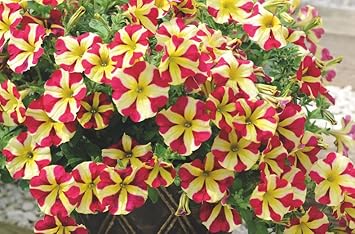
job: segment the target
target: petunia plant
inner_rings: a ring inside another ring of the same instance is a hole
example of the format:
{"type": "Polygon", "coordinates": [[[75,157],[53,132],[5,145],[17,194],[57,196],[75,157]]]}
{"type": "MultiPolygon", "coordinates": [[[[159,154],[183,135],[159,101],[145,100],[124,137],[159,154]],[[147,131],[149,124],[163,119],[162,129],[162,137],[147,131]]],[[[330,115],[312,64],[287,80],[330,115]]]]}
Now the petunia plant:
{"type": "Polygon", "coordinates": [[[34,226],[34,233],[99,233],[82,224],[81,215],[104,213],[112,215],[127,215],[144,206],[149,199],[154,203],[159,200],[159,190],[172,191],[180,196],[175,216],[194,216],[210,233],[231,232],[244,224],[250,233],[318,233],[355,233],[355,165],[349,157],[355,145],[355,121],[349,116],[344,116],[340,128],[334,127],[337,123],[329,108],[336,102],[325,86],[336,76],[334,65],[341,63],[341,57],[334,57],[319,42],[324,33],[321,19],[314,7],[292,0],[90,0],[0,0],[0,151],[0,181],[17,183],[29,191],[38,204],[43,216],[34,226]],[[327,152],[326,139],[333,139],[336,152],[327,152]],[[319,119],[325,120],[326,125],[317,125],[319,119]]]}

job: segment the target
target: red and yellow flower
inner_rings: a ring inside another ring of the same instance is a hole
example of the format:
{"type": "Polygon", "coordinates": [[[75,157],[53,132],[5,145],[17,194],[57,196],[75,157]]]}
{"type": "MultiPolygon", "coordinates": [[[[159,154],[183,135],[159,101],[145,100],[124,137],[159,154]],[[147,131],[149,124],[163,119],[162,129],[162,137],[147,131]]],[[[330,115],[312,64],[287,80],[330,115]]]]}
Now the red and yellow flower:
{"type": "Polygon", "coordinates": [[[306,33],[306,44],[307,48],[311,53],[316,54],[320,47],[319,44],[320,39],[322,38],[325,33],[325,31],[323,27],[322,26],[322,21],[317,10],[314,6],[309,5],[305,5],[298,11],[297,20],[297,26],[301,27],[306,33]]]}
{"type": "Polygon", "coordinates": [[[223,87],[217,87],[209,96],[206,102],[206,107],[208,111],[210,118],[215,125],[220,129],[222,129],[227,132],[231,132],[233,129],[233,119],[237,112],[235,101],[237,100],[236,95],[233,89],[229,87],[221,86],[223,87]]]}
{"type": "Polygon", "coordinates": [[[344,199],[339,206],[335,207],[334,208],[334,216],[339,220],[343,219],[345,223],[346,226],[350,229],[355,230],[355,193],[351,194],[347,194],[347,192],[344,197],[344,199]]]}
{"type": "Polygon", "coordinates": [[[165,162],[161,160],[156,156],[152,156],[154,157],[144,166],[149,170],[149,174],[148,177],[145,182],[150,186],[153,188],[159,188],[160,186],[167,187],[171,185],[174,181],[176,173],[173,164],[165,162]]]}
{"type": "Polygon", "coordinates": [[[38,175],[40,170],[51,162],[51,153],[49,147],[42,147],[36,144],[32,137],[26,132],[21,132],[17,137],[13,137],[7,144],[1,153],[6,157],[6,166],[11,176],[15,179],[24,179],[28,180],[33,177],[38,175]]]}
{"type": "Polygon", "coordinates": [[[103,171],[107,167],[103,164],[101,164],[94,162],[83,162],[75,167],[72,172],[73,177],[75,181],[75,185],[79,187],[80,191],[80,194],[78,198],[78,203],[76,209],[77,212],[83,214],[92,214],[105,211],[105,207],[100,202],[98,198],[98,194],[97,185],[100,181],[99,176],[103,171]]]}
{"type": "Polygon", "coordinates": [[[91,47],[84,55],[82,62],[83,67],[85,70],[84,72],[87,77],[93,81],[101,84],[102,83],[110,84],[111,82],[113,73],[116,68],[116,63],[112,59],[112,54],[107,44],[97,43],[91,46],[91,47]]]}
{"type": "Polygon", "coordinates": [[[167,42],[161,62],[159,66],[159,69],[163,79],[169,82],[170,85],[178,85],[183,84],[186,79],[190,76],[194,76],[199,70],[199,60],[200,54],[197,46],[195,41],[177,37],[178,36],[173,36],[171,40],[167,41],[167,42]]]}
{"type": "Polygon", "coordinates": [[[60,216],[55,216],[45,215],[42,219],[36,222],[34,228],[34,233],[37,234],[60,234],[64,233],[66,234],[70,233],[71,234],[88,234],[88,230],[86,229],[84,225],[78,225],[74,219],[70,217],[66,216],[58,215],[60,216]]]}
{"type": "Polygon", "coordinates": [[[145,28],[140,25],[127,25],[116,33],[113,40],[109,45],[110,49],[110,54],[112,54],[112,60],[116,62],[116,66],[121,68],[125,68],[133,65],[135,62],[143,60],[143,56],[144,56],[149,46],[148,35],[149,37],[149,32],[145,28]]]}
{"type": "Polygon", "coordinates": [[[254,211],[257,217],[266,220],[281,221],[284,215],[289,212],[290,207],[293,202],[293,191],[291,186],[286,179],[282,179],[275,175],[270,175],[256,187],[251,196],[250,200],[250,204],[254,211]]]}
{"type": "Polygon", "coordinates": [[[220,202],[216,204],[212,204],[206,202],[201,205],[200,212],[200,219],[205,227],[212,233],[217,233],[224,232],[229,233],[236,229],[242,222],[241,218],[238,212],[229,205],[223,202],[220,202]]]}
{"type": "Polygon", "coordinates": [[[222,130],[218,136],[214,140],[211,150],[213,155],[214,155],[221,166],[229,170],[238,172],[247,171],[255,165],[259,158],[259,148],[260,144],[251,141],[238,136],[234,130],[228,133],[222,130]]]}
{"type": "Polygon", "coordinates": [[[337,147],[337,152],[346,156],[350,155],[349,154],[350,149],[352,149],[355,145],[355,121],[351,119],[351,116],[346,116],[342,119],[341,123],[342,127],[340,130],[332,130],[330,131],[331,135],[335,137],[335,143],[337,147]]]}
{"type": "Polygon", "coordinates": [[[97,186],[99,198],[103,205],[108,206],[109,212],[114,215],[125,215],[131,212],[135,209],[140,207],[144,204],[148,197],[147,185],[145,181],[148,175],[148,171],[144,168],[137,169],[133,169],[133,167],[127,167],[126,169],[118,170],[111,168],[106,168],[100,175],[100,181],[97,186]]]}
{"type": "Polygon", "coordinates": [[[279,121],[277,129],[278,136],[282,142],[284,147],[290,152],[297,148],[301,142],[301,138],[303,137],[305,131],[305,127],[306,117],[300,106],[291,102],[286,105],[286,107],[279,114],[279,121]]]}
{"type": "Polygon", "coordinates": [[[263,176],[268,176],[271,174],[275,174],[279,176],[284,172],[286,168],[286,164],[285,161],[288,155],[287,151],[280,140],[277,136],[273,136],[269,141],[266,147],[261,153],[261,155],[259,163],[259,167],[261,171],[263,176]]]}
{"type": "Polygon", "coordinates": [[[130,18],[133,23],[137,23],[142,25],[143,26],[153,34],[155,33],[157,29],[159,12],[158,8],[155,4],[155,0],[130,0],[128,3],[128,11],[130,18]]]}
{"type": "Polygon", "coordinates": [[[211,71],[214,83],[218,86],[225,86],[233,88],[234,91],[238,92],[242,92],[248,95],[249,98],[254,99],[258,94],[258,90],[255,85],[256,79],[254,72],[254,65],[252,61],[246,60],[236,59],[232,52],[227,52],[222,56],[216,65],[211,71]]]}
{"type": "Polygon", "coordinates": [[[90,95],[84,98],[81,102],[81,106],[77,116],[78,121],[81,125],[83,127],[88,129],[92,128],[96,130],[100,130],[105,128],[109,125],[110,119],[114,112],[114,108],[110,98],[107,94],[99,92],[95,92],[90,95]]]}
{"type": "Polygon", "coordinates": [[[171,8],[170,0],[155,0],[155,6],[158,8],[159,14],[158,18],[162,18],[168,13],[171,8]]]}
{"type": "Polygon", "coordinates": [[[149,143],[145,145],[139,145],[137,141],[133,139],[129,136],[124,133],[122,137],[118,143],[113,145],[106,149],[102,149],[102,155],[103,163],[109,166],[118,168],[126,168],[127,166],[131,166],[134,168],[139,168],[143,166],[145,162],[148,162],[152,158],[153,154],[151,145],[149,143]]]}
{"type": "Polygon", "coordinates": [[[75,72],[79,73],[84,72],[85,68],[83,67],[82,62],[83,58],[87,51],[91,49],[92,45],[101,42],[101,38],[97,35],[92,33],[85,33],[77,37],[69,36],[59,37],[55,45],[56,51],[54,55],[55,60],[56,64],[60,66],[63,69],[70,72],[75,72]]]}
{"type": "Polygon", "coordinates": [[[229,23],[232,21],[239,23],[243,23],[250,15],[254,5],[253,1],[249,0],[207,0],[207,5],[209,14],[211,15],[216,22],[220,24],[229,23]]]}
{"type": "Polygon", "coordinates": [[[220,30],[215,30],[209,27],[208,25],[204,24],[200,24],[196,36],[201,42],[200,49],[202,54],[207,54],[210,58],[210,62],[213,62],[222,56],[222,54],[226,52],[225,51],[227,47],[228,40],[227,39],[222,33],[220,30]]]}
{"type": "Polygon", "coordinates": [[[66,172],[63,166],[54,165],[44,167],[40,172],[39,175],[32,178],[30,182],[30,190],[31,194],[37,202],[41,211],[45,214],[50,215],[60,215],[67,216],[75,209],[80,191],[79,187],[76,186],[73,178],[71,174],[66,172]]]}
{"type": "Polygon", "coordinates": [[[290,210],[301,207],[304,203],[306,199],[307,192],[307,188],[305,182],[306,178],[305,173],[300,170],[299,168],[293,166],[291,167],[287,167],[282,176],[282,180],[283,179],[287,180],[290,184],[292,188],[293,192],[293,203],[291,207],[290,206],[290,210]]]}
{"type": "Polygon", "coordinates": [[[63,0],[35,0],[35,2],[37,2],[43,5],[49,5],[47,6],[57,7],[55,6],[59,5],[65,1],[63,0]]]}
{"type": "Polygon", "coordinates": [[[254,141],[260,142],[268,139],[274,135],[276,131],[278,123],[278,116],[275,109],[269,104],[265,101],[261,100],[255,100],[239,99],[236,103],[237,110],[237,114],[234,118],[233,125],[239,135],[249,140],[254,141]]]}
{"type": "Polygon", "coordinates": [[[256,3],[253,10],[251,17],[245,21],[243,25],[244,31],[248,34],[250,38],[254,41],[262,48],[267,51],[276,48],[281,48],[287,45],[287,42],[284,36],[284,31],[287,30],[282,24],[279,18],[275,15],[269,11],[264,8],[260,3],[256,3]]]}
{"type": "Polygon", "coordinates": [[[318,67],[315,60],[315,57],[309,55],[305,57],[300,65],[299,69],[296,74],[296,78],[298,83],[300,86],[300,91],[310,97],[314,99],[321,95],[325,97],[330,101],[333,103],[335,102],[334,98],[330,95],[328,91],[324,86],[321,79],[322,75],[321,71],[318,67]]]}
{"type": "Polygon", "coordinates": [[[70,73],[66,71],[62,70],[56,70],[46,82],[44,86],[45,90],[43,100],[44,109],[50,118],[56,121],[65,123],[74,121],[80,108],[80,101],[85,98],[86,92],[87,91],[82,75],[78,73],[70,73]]]}
{"type": "Polygon", "coordinates": [[[21,6],[15,3],[11,3],[7,4],[2,1],[0,4],[0,26],[1,24],[0,33],[0,52],[2,51],[4,46],[11,36],[11,29],[15,29],[20,23],[22,19],[22,17],[20,12],[21,6]]]}
{"type": "Polygon", "coordinates": [[[317,155],[320,151],[321,149],[319,145],[317,136],[313,133],[308,131],[305,131],[305,133],[301,140],[301,144],[292,152],[290,154],[288,158],[291,164],[302,170],[303,172],[308,174],[311,168],[318,158],[317,155]]]}
{"type": "Polygon", "coordinates": [[[208,153],[203,163],[200,159],[196,159],[189,163],[185,163],[180,167],[179,172],[179,176],[181,180],[181,186],[182,190],[186,193],[188,197],[197,203],[208,202],[213,203],[217,202],[223,198],[226,194],[228,188],[232,185],[234,178],[234,172],[223,168],[221,166],[213,155],[210,153],[208,153]]]}
{"type": "Polygon", "coordinates": [[[44,110],[43,101],[42,97],[38,99],[31,102],[27,109],[26,114],[26,118],[24,124],[33,138],[36,143],[42,146],[58,146],[63,143],[67,142],[74,136],[76,129],[76,122],[71,122],[65,123],[57,122],[50,118],[44,110]]]}
{"type": "Polygon", "coordinates": [[[180,17],[192,17],[196,14],[197,10],[197,1],[195,0],[171,0],[170,2],[174,10],[175,15],[179,16],[180,17]]]}
{"type": "Polygon", "coordinates": [[[186,25],[182,17],[176,17],[174,18],[173,18],[169,21],[163,22],[163,23],[159,25],[159,27],[155,36],[157,40],[157,42],[156,49],[159,51],[163,50],[169,41],[175,36],[179,38],[189,39],[193,39],[196,35],[197,29],[197,27],[193,25],[186,25]]]}
{"type": "Polygon", "coordinates": [[[6,80],[0,84],[0,122],[6,126],[16,126],[24,122],[25,118],[25,112],[26,110],[22,100],[25,95],[28,91],[19,92],[16,86],[10,80],[6,80]]]}
{"type": "Polygon", "coordinates": [[[28,70],[37,64],[44,51],[42,45],[43,39],[45,35],[45,28],[40,25],[31,23],[26,25],[22,30],[15,29],[11,30],[11,40],[9,41],[7,50],[9,54],[9,59],[7,63],[12,70],[17,73],[22,73],[28,70]]]}
{"type": "Polygon", "coordinates": [[[291,218],[289,225],[286,228],[284,233],[287,234],[297,234],[302,233],[317,234],[315,233],[323,234],[327,233],[329,225],[329,222],[327,217],[323,212],[319,211],[316,207],[312,206],[306,212],[302,217],[299,217],[291,218]]]}
{"type": "Polygon", "coordinates": [[[140,122],[144,120],[155,116],[159,109],[165,105],[168,100],[169,85],[166,81],[162,81],[158,70],[154,65],[151,65],[144,61],[141,61],[136,63],[131,67],[123,69],[118,69],[115,73],[112,82],[113,93],[112,95],[114,103],[116,106],[119,113],[130,118],[133,122],[140,122]]]}
{"type": "Polygon", "coordinates": [[[320,159],[313,165],[309,174],[311,178],[317,185],[315,189],[315,198],[317,202],[330,206],[338,206],[344,199],[345,193],[355,193],[355,169],[352,161],[348,158],[339,154],[335,153],[329,153],[325,159],[320,159]]]}
{"type": "Polygon", "coordinates": [[[187,156],[200,147],[202,143],[208,140],[211,135],[211,128],[209,124],[209,116],[204,112],[205,104],[201,101],[186,96],[182,96],[177,100],[175,104],[168,109],[160,111],[156,118],[156,122],[159,127],[159,133],[163,136],[165,144],[169,145],[172,150],[184,156],[187,156]]]}

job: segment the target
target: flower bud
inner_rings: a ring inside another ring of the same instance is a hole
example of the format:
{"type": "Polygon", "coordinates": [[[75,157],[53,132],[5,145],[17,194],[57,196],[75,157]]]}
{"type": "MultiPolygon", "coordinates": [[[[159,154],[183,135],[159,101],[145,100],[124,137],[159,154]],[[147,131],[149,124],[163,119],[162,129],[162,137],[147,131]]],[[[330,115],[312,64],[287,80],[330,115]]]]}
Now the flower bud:
{"type": "Polygon", "coordinates": [[[191,212],[189,208],[189,198],[188,198],[186,193],[182,193],[181,197],[180,195],[179,205],[177,211],[175,213],[176,216],[186,216],[191,214],[191,212]]]}
{"type": "Polygon", "coordinates": [[[81,6],[77,9],[77,10],[72,16],[69,20],[66,26],[66,31],[68,34],[73,27],[85,13],[86,11],[85,7],[81,6]]]}

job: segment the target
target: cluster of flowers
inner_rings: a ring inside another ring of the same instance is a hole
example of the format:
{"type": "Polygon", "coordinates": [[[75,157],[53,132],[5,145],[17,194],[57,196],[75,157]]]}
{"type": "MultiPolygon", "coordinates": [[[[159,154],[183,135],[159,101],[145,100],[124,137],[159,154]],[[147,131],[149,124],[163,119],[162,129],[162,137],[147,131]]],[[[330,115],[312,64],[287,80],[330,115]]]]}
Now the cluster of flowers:
{"type": "Polygon", "coordinates": [[[260,171],[260,179],[250,197],[250,206],[257,217],[286,225],[285,233],[327,233],[330,221],[314,204],[303,209],[307,194],[306,177],[316,182],[315,199],[318,203],[331,207],[338,226],[345,232],[355,229],[355,166],[347,156],[355,138],[355,123],[348,117],[344,118],[343,129],[329,132],[336,140],[338,153],[330,153],[323,159],[317,156],[321,149],[321,139],[319,135],[306,129],[307,113],[296,97],[291,95],[291,87],[299,87],[298,95],[305,95],[314,100],[322,96],[331,102],[335,102],[324,86],[324,81],[334,79],[334,59],[327,50],[317,45],[324,32],[316,10],[309,5],[297,11],[297,1],[208,0],[204,3],[191,0],[131,0],[118,8],[126,13],[126,25],[117,31],[110,42],[105,42],[96,33],[88,32],[72,37],[63,25],[60,6],[64,1],[35,1],[53,8],[48,19],[35,18],[27,8],[27,1],[2,0],[0,5],[0,49],[8,53],[7,66],[15,74],[22,74],[37,67],[41,58],[47,55],[43,44],[47,37],[56,37],[53,58],[57,68],[45,82],[43,94],[25,106],[23,101],[30,91],[20,90],[9,78],[2,82],[0,88],[0,122],[6,126],[24,125],[26,130],[10,140],[2,152],[6,159],[6,167],[13,178],[30,180],[30,191],[45,216],[35,224],[35,233],[87,233],[86,228],[69,217],[73,210],[86,215],[107,211],[114,215],[126,215],[144,204],[148,197],[148,188],[168,187],[178,178],[183,193],[177,215],[190,214],[187,204],[189,199],[201,204],[200,220],[212,232],[230,232],[243,222],[237,209],[228,203],[229,190],[238,174],[252,170],[260,171]],[[72,140],[79,123],[83,129],[100,130],[109,127],[111,118],[116,112],[137,124],[153,117],[166,146],[183,157],[192,155],[204,144],[211,141],[210,152],[175,168],[172,162],[166,162],[153,153],[155,145],[138,142],[131,136],[124,134],[118,143],[102,150],[102,162],[87,161],[80,163],[70,172],[66,172],[64,165],[51,165],[51,149],[72,140]],[[278,90],[275,80],[248,58],[247,43],[258,46],[265,52],[292,44],[297,47],[302,60],[298,70],[293,77],[288,77],[289,90],[278,90]],[[243,38],[232,38],[201,21],[199,17],[211,17],[216,25],[229,24],[235,25],[245,34],[243,38]],[[88,88],[84,80],[112,88],[112,93],[101,92],[88,88]],[[182,85],[185,94],[173,100],[168,89],[182,85]],[[159,54],[157,65],[148,58],[159,54]],[[302,215],[284,216],[300,209],[302,215]],[[151,44],[153,38],[156,42],[153,49],[151,44]]]}

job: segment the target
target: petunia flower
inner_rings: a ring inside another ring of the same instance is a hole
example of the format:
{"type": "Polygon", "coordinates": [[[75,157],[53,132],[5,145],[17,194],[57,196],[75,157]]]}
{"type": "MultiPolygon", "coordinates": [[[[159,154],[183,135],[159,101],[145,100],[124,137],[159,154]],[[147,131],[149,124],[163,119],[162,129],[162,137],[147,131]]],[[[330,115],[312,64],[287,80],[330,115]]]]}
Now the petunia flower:
{"type": "Polygon", "coordinates": [[[281,48],[287,45],[287,42],[284,36],[284,31],[287,30],[282,24],[279,18],[275,15],[269,11],[264,8],[260,3],[256,3],[252,11],[252,14],[250,18],[244,21],[243,26],[244,31],[248,34],[250,38],[254,41],[263,49],[267,51],[276,48],[281,48]]]}
{"type": "Polygon", "coordinates": [[[219,134],[214,140],[211,150],[212,154],[214,155],[221,166],[229,170],[239,172],[246,171],[250,169],[255,165],[259,158],[259,148],[260,144],[243,138],[239,137],[234,130],[228,133],[222,130],[219,134]]]}
{"type": "Polygon", "coordinates": [[[82,75],[78,73],[70,73],[66,71],[62,70],[55,70],[52,74],[49,80],[47,80],[44,86],[45,89],[43,97],[43,104],[45,112],[47,113],[49,117],[56,121],[65,123],[74,121],[80,108],[80,101],[85,98],[86,92],[87,90],[82,75]]]}
{"type": "Polygon", "coordinates": [[[61,21],[62,21],[62,13],[60,10],[56,9],[52,9],[49,14],[49,17],[44,18],[37,16],[35,16],[31,15],[28,11],[23,14],[23,18],[22,19],[21,24],[24,25],[31,23],[35,23],[40,25],[44,27],[46,30],[46,36],[48,36],[52,34],[57,37],[64,36],[65,32],[64,26],[63,25],[61,21]]]}
{"type": "Polygon", "coordinates": [[[312,206],[306,212],[302,217],[297,217],[291,218],[289,225],[286,228],[284,232],[286,234],[312,233],[316,233],[323,234],[327,233],[329,225],[329,222],[327,217],[323,212],[319,211],[316,207],[312,206]]]}
{"type": "Polygon", "coordinates": [[[51,162],[51,153],[49,147],[43,147],[39,146],[27,132],[22,132],[17,136],[12,138],[3,149],[2,153],[6,158],[6,166],[11,176],[15,179],[24,179],[28,180],[33,177],[38,175],[40,170],[51,162]]]}
{"type": "Polygon", "coordinates": [[[250,198],[250,204],[254,211],[257,217],[266,220],[278,221],[277,222],[281,221],[285,214],[289,212],[289,209],[292,204],[293,200],[293,193],[291,185],[284,179],[282,179],[275,175],[270,175],[257,186],[253,192],[250,198]]]}
{"type": "Polygon", "coordinates": [[[329,94],[329,92],[324,86],[321,80],[321,75],[322,77],[321,71],[318,67],[315,60],[315,57],[308,55],[303,60],[296,74],[296,79],[300,87],[300,91],[310,97],[314,99],[321,95],[325,97],[330,101],[333,103],[335,102],[334,98],[329,94]]]}
{"type": "Polygon", "coordinates": [[[334,217],[338,220],[344,220],[346,226],[350,229],[354,230],[355,228],[355,193],[351,194],[347,194],[347,192],[344,197],[344,199],[341,203],[341,204],[333,208],[334,212],[333,213],[334,217]]]}
{"type": "Polygon", "coordinates": [[[226,194],[228,188],[232,185],[234,178],[234,172],[223,168],[221,166],[217,161],[215,157],[210,153],[208,153],[203,163],[200,159],[196,159],[189,163],[184,163],[179,169],[178,173],[181,180],[181,186],[182,190],[186,193],[188,197],[197,203],[208,202],[213,203],[217,202],[223,198],[226,194]]]}
{"type": "Polygon", "coordinates": [[[273,136],[268,142],[268,143],[266,147],[261,153],[259,164],[259,167],[261,171],[263,176],[268,176],[271,174],[275,174],[279,176],[284,172],[286,168],[286,164],[285,161],[288,155],[287,151],[280,140],[277,136],[273,136]]]}
{"type": "Polygon", "coordinates": [[[216,203],[218,204],[213,204],[205,202],[201,205],[199,217],[203,225],[207,228],[209,232],[214,233],[218,233],[223,232],[230,233],[242,224],[242,220],[237,210],[233,208],[228,204],[221,202],[216,203]]]}
{"type": "Polygon", "coordinates": [[[20,23],[22,19],[22,17],[20,12],[21,8],[19,4],[13,3],[6,4],[3,0],[0,4],[0,25],[1,23],[0,32],[0,52],[2,51],[4,46],[11,36],[11,29],[15,29],[20,23]]]}
{"type": "Polygon", "coordinates": [[[36,0],[34,1],[43,5],[55,7],[58,5],[59,5],[65,1],[66,0],[36,0]]]}
{"type": "Polygon", "coordinates": [[[310,170],[314,163],[318,160],[317,156],[321,149],[319,145],[317,136],[313,133],[308,131],[305,131],[305,133],[301,140],[301,144],[292,152],[290,154],[288,158],[291,164],[302,170],[303,172],[308,174],[310,170]]]}
{"type": "Polygon", "coordinates": [[[99,212],[103,212],[106,208],[100,202],[98,198],[97,184],[98,184],[100,180],[99,177],[102,172],[106,167],[104,164],[100,164],[95,162],[83,162],[78,165],[72,170],[72,174],[75,181],[76,186],[78,186],[80,190],[80,194],[78,198],[78,203],[76,209],[77,212],[83,214],[93,214],[99,212]]]}
{"type": "Polygon", "coordinates": [[[298,26],[305,31],[306,35],[306,44],[307,48],[311,53],[316,54],[319,49],[319,43],[320,39],[324,36],[325,32],[325,31],[322,25],[322,21],[317,10],[314,6],[308,5],[304,5],[306,6],[301,7],[298,13],[296,20],[297,20],[297,26],[298,26]]]}
{"type": "Polygon", "coordinates": [[[17,126],[23,123],[24,120],[25,106],[21,105],[17,107],[15,108],[17,109],[10,111],[4,111],[2,107],[0,105],[0,124],[3,124],[4,126],[13,127],[17,126]]]}
{"type": "Polygon", "coordinates": [[[209,118],[204,109],[205,104],[201,101],[185,96],[183,96],[178,98],[175,104],[170,107],[169,109],[160,111],[156,118],[156,122],[159,127],[159,132],[163,137],[165,144],[169,145],[172,150],[175,151],[183,156],[187,156],[200,147],[202,143],[208,140],[211,135],[211,128],[209,124],[209,118]]]}
{"type": "Polygon", "coordinates": [[[118,169],[122,167],[125,168],[128,166],[132,166],[134,168],[138,168],[142,167],[144,163],[150,160],[153,156],[151,144],[149,143],[145,145],[139,145],[137,141],[131,137],[125,134],[123,134],[122,138],[118,143],[113,145],[106,149],[102,149],[102,159],[105,164],[112,167],[116,167],[118,169]]]}
{"type": "Polygon", "coordinates": [[[329,153],[324,159],[320,159],[313,165],[309,174],[311,178],[317,185],[315,189],[315,198],[317,202],[330,206],[338,206],[343,200],[346,192],[350,193],[355,193],[355,170],[354,165],[350,159],[346,157],[336,153],[329,153]]]}
{"type": "Polygon", "coordinates": [[[195,38],[197,31],[197,27],[194,25],[186,25],[182,17],[176,17],[174,18],[173,18],[169,21],[164,22],[160,24],[155,36],[157,40],[157,43],[156,48],[158,51],[162,51],[169,41],[175,36],[179,38],[190,39],[195,40],[195,38]]]}
{"type": "Polygon", "coordinates": [[[37,234],[63,234],[61,233],[70,234],[87,234],[89,233],[85,226],[83,225],[78,225],[75,220],[75,219],[67,216],[63,216],[61,215],[57,216],[45,215],[42,219],[37,221],[34,226],[34,233],[37,234]]]}
{"type": "Polygon", "coordinates": [[[306,117],[305,114],[300,106],[291,102],[285,106],[285,107],[279,114],[279,121],[277,129],[277,133],[285,148],[290,152],[297,148],[301,143],[301,138],[303,137],[305,130],[306,117]]]}
{"type": "Polygon", "coordinates": [[[45,35],[45,28],[40,25],[31,23],[26,25],[23,29],[19,30],[15,29],[11,30],[11,40],[9,41],[7,50],[9,54],[9,59],[7,63],[12,70],[17,73],[22,73],[28,70],[37,64],[40,58],[44,52],[44,50],[41,46],[45,35]]]}
{"type": "Polygon", "coordinates": [[[116,63],[112,59],[112,54],[107,44],[97,43],[92,45],[90,49],[85,53],[82,59],[82,65],[85,70],[84,72],[87,77],[93,81],[97,83],[101,83],[110,84],[112,79],[112,75],[116,67],[116,63]]]}
{"type": "Polygon", "coordinates": [[[218,61],[216,65],[211,71],[213,80],[216,86],[225,86],[233,88],[234,91],[238,92],[242,92],[248,95],[249,98],[254,99],[258,94],[258,90],[255,85],[256,79],[254,72],[254,65],[252,61],[246,60],[236,59],[232,52],[227,53],[223,54],[219,61],[218,61]]]}
{"type": "Polygon", "coordinates": [[[228,40],[227,39],[222,33],[220,30],[216,30],[211,28],[206,24],[203,23],[198,26],[198,30],[196,34],[196,36],[201,43],[200,48],[201,54],[206,54],[210,57],[210,62],[213,62],[221,57],[225,51],[227,47],[228,40]]]}
{"type": "Polygon", "coordinates": [[[298,168],[294,166],[290,167],[287,167],[284,171],[283,176],[282,174],[281,178],[287,180],[290,184],[292,188],[293,192],[293,203],[290,208],[290,210],[301,207],[305,202],[307,193],[307,188],[305,183],[306,177],[304,172],[303,172],[298,168]]]}
{"type": "Polygon", "coordinates": [[[159,66],[159,70],[164,80],[168,81],[170,85],[179,85],[183,83],[190,76],[194,76],[198,71],[200,54],[197,47],[196,42],[182,38],[180,38],[174,35],[171,40],[168,41],[164,50],[164,53],[159,66]]]}
{"type": "Polygon", "coordinates": [[[130,0],[128,3],[128,11],[130,18],[133,23],[137,23],[140,24],[153,34],[155,33],[157,29],[159,12],[158,8],[155,4],[155,0],[130,0]]]}
{"type": "Polygon", "coordinates": [[[149,174],[148,177],[145,182],[150,186],[153,188],[159,188],[160,186],[167,187],[171,185],[174,181],[174,180],[176,173],[173,164],[160,160],[157,156],[153,156],[151,160],[146,163],[145,167],[149,170],[149,174]]]}
{"type": "Polygon", "coordinates": [[[237,110],[235,102],[237,100],[235,91],[229,87],[221,86],[223,87],[217,87],[209,96],[206,102],[206,107],[208,111],[210,118],[215,125],[220,129],[222,129],[227,132],[231,132],[233,128],[233,117],[237,114],[237,110]]]}
{"type": "Polygon", "coordinates": [[[54,165],[44,167],[40,172],[39,175],[32,178],[30,182],[30,192],[33,197],[37,202],[41,211],[45,214],[50,215],[60,215],[67,216],[75,209],[80,191],[79,187],[76,186],[73,178],[71,174],[66,172],[63,166],[54,165]]]}
{"type": "Polygon", "coordinates": [[[76,131],[76,122],[71,122],[65,123],[57,122],[50,118],[44,110],[43,102],[43,98],[41,96],[40,98],[31,102],[28,107],[26,113],[26,118],[24,124],[27,128],[29,132],[32,136],[35,142],[42,146],[58,146],[69,141],[74,135],[76,131]]]}
{"type": "Polygon", "coordinates": [[[171,7],[170,0],[155,0],[155,6],[157,7],[159,12],[158,17],[158,18],[162,18],[170,11],[171,7]]]}
{"type": "Polygon", "coordinates": [[[112,60],[116,62],[116,66],[120,68],[125,68],[133,65],[135,62],[143,60],[143,56],[144,56],[149,46],[149,42],[148,39],[149,33],[143,26],[139,25],[127,25],[116,33],[113,40],[109,45],[110,51],[111,56],[112,54],[112,60]]]}
{"type": "Polygon", "coordinates": [[[179,17],[184,17],[186,18],[195,16],[197,12],[197,1],[195,0],[171,0],[170,2],[173,8],[174,12],[175,15],[179,17]]]}
{"type": "Polygon", "coordinates": [[[335,143],[337,147],[337,152],[346,156],[350,155],[349,154],[350,149],[352,149],[355,145],[355,121],[351,119],[351,116],[345,116],[342,120],[341,125],[342,123],[342,128],[339,130],[332,130],[331,129],[330,134],[335,137],[335,143]]]}
{"type": "Polygon", "coordinates": [[[107,94],[99,92],[95,92],[90,95],[84,98],[81,102],[81,106],[77,116],[78,121],[81,125],[83,127],[88,129],[92,128],[96,130],[100,130],[105,128],[109,125],[110,119],[114,112],[114,108],[110,98],[107,94]]]}
{"type": "Polygon", "coordinates": [[[208,8],[209,13],[217,23],[221,24],[233,22],[233,21],[239,23],[243,23],[250,15],[254,5],[253,1],[249,0],[207,0],[206,4],[208,8]]]}
{"type": "Polygon", "coordinates": [[[26,110],[22,100],[26,92],[19,92],[16,86],[9,80],[4,80],[0,85],[0,123],[2,123],[6,126],[16,126],[24,122],[25,118],[25,112],[26,110]]]}
{"type": "Polygon", "coordinates": [[[269,104],[265,101],[261,100],[256,100],[238,99],[236,103],[237,109],[237,114],[234,118],[233,125],[239,135],[249,140],[254,141],[260,142],[268,139],[274,135],[276,131],[278,122],[278,116],[275,109],[269,104]]]}
{"type": "Polygon", "coordinates": [[[57,65],[58,65],[63,69],[69,72],[75,72],[79,73],[84,72],[85,68],[83,67],[82,62],[84,56],[91,48],[93,44],[101,43],[101,39],[97,34],[87,32],[77,37],[69,36],[64,36],[58,38],[55,45],[56,51],[54,54],[55,61],[57,65]]]}
{"type": "Polygon", "coordinates": [[[144,181],[147,179],[148,172],[145,168],[135,169],[132,167],[127,167],[126,169],[118,170],[112,168],[108,168],[103,171],[100,175],[100,181],[97,186],[99,198],[103,205],[108,206],[109,212],[114,215],[125,215],[131,212],[135,209],[140,207],[144,204],[148,197],[147,185],[144,181]]]}
{"type": "Polygon", "coordinates": [[[113,94],[112,95],[115,106],[116,105],[118,112],[124,116],[130,117],[131,120],[135,122],[140,122],[144,120],[155,116],[159,109],[165,105],[168,100],[169,87],[168,82],[162,81],[158,70],[155,66],[143,61],[141,61],[128,68],[123,69],[119,69],[114,73],[112,81],[113,94]]]}

